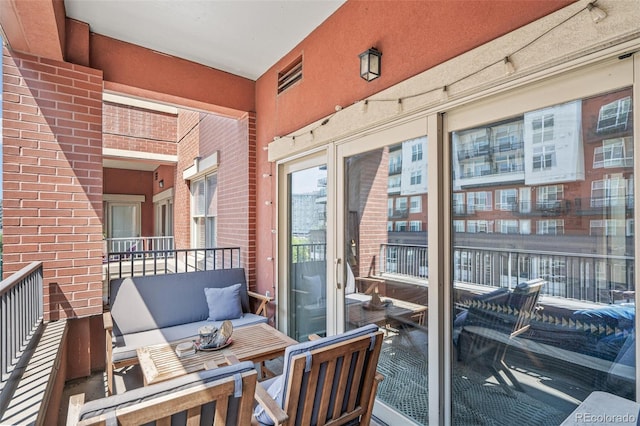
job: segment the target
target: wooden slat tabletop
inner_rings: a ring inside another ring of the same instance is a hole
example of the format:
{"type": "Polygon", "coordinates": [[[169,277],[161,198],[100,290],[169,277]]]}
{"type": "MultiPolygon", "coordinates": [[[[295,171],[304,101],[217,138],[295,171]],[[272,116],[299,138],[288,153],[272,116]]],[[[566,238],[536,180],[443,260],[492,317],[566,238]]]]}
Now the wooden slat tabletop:
{"type": "Polygon", "coordinates": [[[209,367],[217,365],[226,365],[225,354],[229,353],[234,355],[241,361],[249,360],[255,362],[260,362],[272,359],[284,354],[285,348],[298,342],[268,325],[262,323],[234,329],[231,338],[232,343],[225,348],[214,351],[198,351],[194,354],[179,358],[175,352],[175,348],[179,343],[196,339],[186,339],[166,344],[162,344],[139,348],[137,353],[144,379],[145,385],[156,383],[190,373],[206,369],[205,362],[209,367]]]}

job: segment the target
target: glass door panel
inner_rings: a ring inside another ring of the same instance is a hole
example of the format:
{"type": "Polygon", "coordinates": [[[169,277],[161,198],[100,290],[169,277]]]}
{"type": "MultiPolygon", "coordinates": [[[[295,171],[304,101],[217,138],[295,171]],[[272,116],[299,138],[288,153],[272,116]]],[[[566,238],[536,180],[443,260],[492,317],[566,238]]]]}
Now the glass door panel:
{"type": "Polygon", "coordinates": [[[385,378],[378,389],[377,400],[410,420],[422,424],[428,423],[427,378],[427,281],[428,277],[427,246],[427,138],[423,136],[344,158],[344,250],[345,254],[344,329],[349,330],[374,322],[386,333],[378,368],[385,378]]]}
{"type": "Polygon", "coordinates": [[[288,173],[288,214],[289,222],[288,245],[289,249],[288,270],[289,277],[287,321],[289,335],[299,341],[307,341],[310,334],[326,335],[327,321],[326,289],[327,285],[326,240],[327,208],[327,169],[325,165],[322,165],[288,173]]]}
{"type": "Polygon", "coordinates": [[[451,133],[452,206],[463,204],[465,208],[453,208],[452,256],[453,296],[452,424],[560,424],[592,391],[605,391],[635,400],[635,319],[633,150],[632,89],[626,89],[526,112],[510,119],[451,133]],[[503,158],[509,158],[509,167],[504,166],[503,158]]]}
{"type": "Polygon", "coordinates": [[[140,239],[140,207],[139,203],[108,203],[109,221],[108,233],[107,237],[111,239],[111,243],[110,252],[117,252],[143,250],[142,243],[140,239]]]}

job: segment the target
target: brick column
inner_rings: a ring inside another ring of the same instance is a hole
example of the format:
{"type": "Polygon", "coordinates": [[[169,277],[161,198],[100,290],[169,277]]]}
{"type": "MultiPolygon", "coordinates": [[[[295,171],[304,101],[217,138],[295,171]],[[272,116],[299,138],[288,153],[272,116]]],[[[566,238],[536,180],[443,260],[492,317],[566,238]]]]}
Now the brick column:
{"type": "Polygon", "coordinates": [[[102,313],[102,75],[99,71],[76,65],[15,53],[3,48],[4,227],[4,276],[7,277],[31,261],[44,261],[44,306],[46,320],[81,317],[102,313]]]}

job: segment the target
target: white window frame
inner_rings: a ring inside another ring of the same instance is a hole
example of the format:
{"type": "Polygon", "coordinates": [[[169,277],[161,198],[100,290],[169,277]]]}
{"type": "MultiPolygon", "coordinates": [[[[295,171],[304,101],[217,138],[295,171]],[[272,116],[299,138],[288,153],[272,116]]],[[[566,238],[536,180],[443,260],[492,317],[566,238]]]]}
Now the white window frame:
{"type": "Polygon", "coordinates": [[[508,188],[504,189],[495,190],[495,209],[505,211],[517,211],[518,193],[517,188],[508,188]]]}
{"type": "Polygon", "coordinates": [[[210,201],[215,204],[216,200],[211,201],[209,198],[208,183],[209,179],[216,177],[216,192],[217,190],[217,173],[211,173],[191,181],[191,188],[190,192],[191,200],[191,213],[190,217],[191,229],[191,248],[211,248],[217,246],[217,227],[218,223],[217,216],[217,207],[214,206],[215,210],[214,214],[210,214],[206,211],[210,201]],[[203,212],[198,211],[198,199],[194,193],[196,186],[203,184],[203,212]],[[199,234],[199,226],[196,222],[196,219],[202,219],[204,222],[204,241],[200,241],[201,237],[199,234]]]}
{"type": "Polygon", "coordinates": [[[411,220],[413,221],[409,221],[409,228],[408,228],[410,232],[418,232],[422,231],[422,221],[416,220],[411,220]]]}
{"type": "Polygon", "coordinates": [[[629,113],[631,110],[631,97],[628,96],[601,106],[599,113],[597,128],[598,133],[614,130],[626,130],[629,113]],[[614,119],[612,124],[602,123],[607,120],[611,120],[613,117],[614,119]]]}
{"type": "Polygon", "coordinates": [[[422,181],[422,174],[421,170],[411,171],[410,184],[411,185],[421,185],[422,181]]]}
{"type": "Polygon", "coordinates": [[[412,145],[412,158],[411,156],[412,162],[415,162],[422,161],[423,157],[423,155],[422,144],[419,142],[412,145]]]}
{"type": "Polygon", "coordinates": [[[545,208],[554,207],[558,205],[558,203],[564,199],[564,187],[561,183],[556,185],[551,185],[539,186],[537,189],[537,193],[536,206],[539,208],[545,208]]]}
{"type": "Polygon", "coordinates": [[[627,199],[626,195],[627,188],[626,179],[620,176],[617,176],[612,178],[606,176],[604,179],[592,181],[591,190],[591,199],[590,204],[592,208],[608,207],[625,205],[627,199]]]}
{"type": "Polygon", "coordinates": [[[410,199],[410,208],[409,212],[412,213],[421,213],[422,211],[422,197],[420,196],[411,196],[410,199]]]}
{"type": "Polygon", "coordinates": [[[395,231],[398,232],[406,232],[408,229],[407,224],[408,226],[407,221],[396,221],[395,224],[395,231]]]}
{"type": "Polygon", "coordinates": [[[545,219],[536,221],[536,235],[563,235],[565,231],[564,219],[545,219]]]}
{"type": "Polygon", "coordinates": [[[531,121],[532,131],[532,144],[538,144],[553,141],[554,137],[554,129],[555,123],[554,114],[542,114],[531,121]],[[538,128],[533,127],[537,124],[539,124],[538,128]]]}

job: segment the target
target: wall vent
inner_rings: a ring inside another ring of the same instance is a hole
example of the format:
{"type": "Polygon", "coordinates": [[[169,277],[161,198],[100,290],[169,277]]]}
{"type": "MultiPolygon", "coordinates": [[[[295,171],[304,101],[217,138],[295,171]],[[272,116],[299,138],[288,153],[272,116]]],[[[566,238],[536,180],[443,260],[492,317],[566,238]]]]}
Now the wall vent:
{"type": "Polygon", "coordinates": [[[302,79],[302,71],[303,65],[302,60],[302,56],[300,56],[284,69],[278,73],[278,85],[277,92],[278,94],[282,93],[298,81],[302,79]]]}

